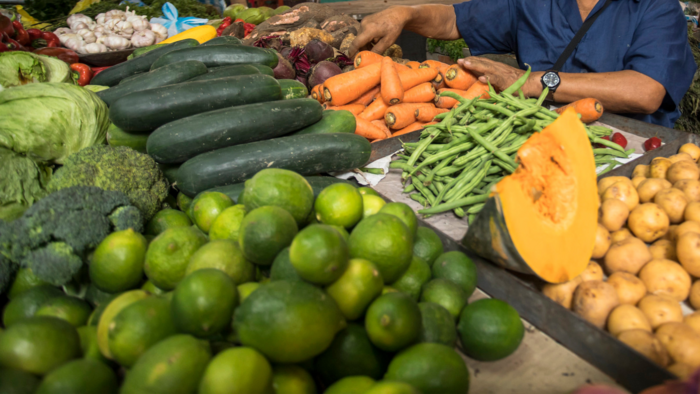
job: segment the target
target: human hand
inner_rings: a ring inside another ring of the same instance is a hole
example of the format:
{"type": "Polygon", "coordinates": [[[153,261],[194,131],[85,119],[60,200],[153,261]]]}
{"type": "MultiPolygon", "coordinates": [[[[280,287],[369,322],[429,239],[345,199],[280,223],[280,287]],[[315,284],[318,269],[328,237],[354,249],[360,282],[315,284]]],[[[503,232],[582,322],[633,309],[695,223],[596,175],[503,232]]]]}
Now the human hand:
{"type": "MultiPolygon", "coordinates": [[[[509,87],[525,74],[525,70],[518,69],[507,65],[503,63],[480,57],[469,57],[469,58],[457,60],[459,65],[477,77],[480,82],[485,83],[489,82],[497,91],[501,91],[509,87]]],[[[526,96],[531,97],[537,97],[541,92],[541,84],[538,82],[540,78],[536,75],[542,73],[531,73],[529,80],[522,88],[526,96]]]]}
{"type": "Polygon", "coordinates": [[[403,28],[411,18],[411,9],[408,7],[393,7],[378,13],[373,14],[363,19],[361,23],[362,31],[354,40],[349,50],[348,56],[352,58],[365,46],[370,43],[374,42],[375,44],[371,51],[381,54],[393,44],[402,32],[403,28]]]}

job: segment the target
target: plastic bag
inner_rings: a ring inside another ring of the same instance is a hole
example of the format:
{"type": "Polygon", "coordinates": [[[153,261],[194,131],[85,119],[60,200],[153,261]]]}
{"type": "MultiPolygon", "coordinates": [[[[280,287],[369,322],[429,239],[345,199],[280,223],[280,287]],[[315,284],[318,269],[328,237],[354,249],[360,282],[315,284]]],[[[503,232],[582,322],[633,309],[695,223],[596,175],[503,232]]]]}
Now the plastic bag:
{"type": "Polygon", "coordinates": [[[189,17],[178,17],[178,12],[175,6],[168,2],[162,6],[163,18],[152,18],[149,23],[157,23],[165,26],[168,30],[168,36],[172,37],[177,34],[194,27],[206,24],[208,19],[189,17]]]}

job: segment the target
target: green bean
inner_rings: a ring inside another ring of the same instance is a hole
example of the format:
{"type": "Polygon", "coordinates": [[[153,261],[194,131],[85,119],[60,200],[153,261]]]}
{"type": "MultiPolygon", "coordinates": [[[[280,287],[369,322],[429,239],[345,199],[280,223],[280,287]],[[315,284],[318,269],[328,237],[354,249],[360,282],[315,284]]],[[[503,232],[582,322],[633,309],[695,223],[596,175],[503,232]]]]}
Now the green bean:
{"type": "Polygon", "coordinates": [[[522,88],[519,88],[518,91],[518,95],[520,100],[524,100],[526,99],[523,91],[522,88]]]}
{"type": "Polygon", "coordinates": [[[412,167],[416,162],[423,152],[442,131],[440,129],[436,129],[435,131],[431,133],[429,137],[421,141],[414,152],[412,153],[410,158],[407,162],[408,165],[412,167]]]}
{"type": "Polygon", "coordinates": [[[509,87],[504,90],[503,90],[501,94],[505,96],[508,95],[512,95],[526,83],[528,79],[531,72],[531,67],[528,67],[527,71],[514,83],[509,87]]]}
{"type": "Polygon", "coordinates": [[[630,150],[624,152],[620,152],[616,150],[610,149],[593,149],[594,155],[610,155],[622,158],[628,158],[631,153],[634,153],[634,149],[630,149],[630,150]]]}
{"type": "Polygon", "coordinates": [[[466,215],[465,214],[464,210],[460,207],[456,208],[454,210],[455,215],[461,218],[462,218],[466,215]]]}
{"type": "Polygon", "coordinates": [[[435,196],[433,194],[429,189],[424,186],[423,185],[417,177],[411,177],[412,181],[412,184],[415,185],[416,189],[424,196],[431,205],[434,205],[435,196]]]}
{"type": "Polygon", "coordinates": [[[395,160],[390,163],[389,167],[395,169],[404,169],[407,164],[405,161],[401,160],[395,160]]]}
{"type": "Polygon", "coordinates": [[[366,173],[378,175],[385,175],[385,173],[383,169],[379,168],[374,168],[361,167],[359,170],[366,173]]]}
{"type": "Polygon", "coordinates": [[[468,225],[471,225],[476,218],[477,215],[475,214],[469,214],[468,217],[468,225]]]}
{"type": "Polygon", "coordinates": [[[516,163],[507,155],[502,152],[495,146],[481,136],[475,133],[469,132],[473,139],[478,142],[482,146],[488,150],[500,159],[509,164],[513,167],[517,167],[517,163],[516,163]]]}
{"type": "Polygon", "coordinates": [[[510,173],[512,173],[515,171],[515,167],[513,167],[508,163],[496,158],[495,160],[494,158],[494,163],[498,165],[500,167],[510,173]]]}
{"type": "Polygon", "coordinates": [[[445,184],[441,182],[437,181],[434,182],[434,183],[438,191],[439,192],[443,192],[441,191],[445,188],[445,184]]]}
{"type": "Polygon", "coordinates": [[[436,174],[436,172],[445,167],[449,165],[457,156],[457,154],[455,154],[444,159],[437,165],[432,169],[430,171],[426,176],[424,183],[427,186],[431,184],[432,180],[436,174]]]}
{"type": "Polygon", "coordinates": [[[460,189],[454,194],[452,198],[447,198],[447,202],[453,201],[461,196],[465,196],[471,193],[474,188],[478,185],[485,176],[488,170],[492,163],[492,161],[488,160],[473,179],[467,184],[460,189]]]}
{"type": "Polygon", "coordinates": [[[423,214],[435,214],[445,212],[453,209],[459,207],[468,206],[484,202],[488,199],[488,195],[477,195],[456,200],[449,203],[441,204],[434,206],[430,208],[419,210],[418,213],[423,214]]]}
{"type": "Polygon", "coordinates": [[[495,105],[477,101],[473,106],[488,109],[493,112],[497,112],[506,116],[511,116],[515,115],[515,113],[505,108],[495,105]]]}
{"type": "Polygon", "coordinates": [[[423,205],[423,206],[427,206],[427,200],[421,195],[417,193],[413,193],[415,194],[410,194],[409,197],[415,201],[416,201],[423,205]]]}
{"type": "Polygon", "coordinates": [[[435,202],[439,203],[443,201],[447,194],[451,190],[460,182],[471,175],[475,172],[481,160],[481,158],[468,165],[462,172],[459,176],[448,182],[444,189],[437,195],[435,202]]]}
{"type": "Polygon", "coordinates": [[[617,162],[613,163],[610,163],[610,165],[604,169],[604,170],[597,174],[597,176],[599,176],[608,172],[615,168],[617,164],[621,164],[617,162]]]}
{"type": "MultiPolygon", "coordinates": [[[[448,97],[452,98],[456,100],[461,104],[469,103],[471,101],[453,92],[449,91],[444,91],[439,94],[439,97],[448,97]]],[[[450,113],[452,112],[451,110],[450,113]]]]}
{"type": "Polygon", "coordinates": [[[625,154],[625,150],[620,145],[608,140],[603,139],[598,137],[587,129],[586,130],[586,131],[590,141],[593,143],[597,143],[608,147],[619,151],[625,154]]]}
{"type": "Polygon", "coordinates": [[[480,204],[476,204],[470,207],[467,211],[468,214],[473,214],[477,213],[482,210],[485,204],[481,203],[480,204]]]}
{"type": "Polygon", "coordinates": [[[611,135],[613,131],[611,131],[613,130],[603,126],[591,125],[592,126],[587,126],[588,129],[595,134],[599,136],[609,136],[611,135]]]}
{"type": "Polygon", "coordinates": [[[522,125],[514,129],[515,133],[519,134],[523,134],[529,132],[535,127],[536,123],[537,122],[533,119],[529,119],[522,125]]]}
{"type": "Polygon", "coordinates": [[[409,193],[415,190],[415,186],[413,184],[409,184],[411,185],[408,185],[404,188],[402,193],[409,193]]]}

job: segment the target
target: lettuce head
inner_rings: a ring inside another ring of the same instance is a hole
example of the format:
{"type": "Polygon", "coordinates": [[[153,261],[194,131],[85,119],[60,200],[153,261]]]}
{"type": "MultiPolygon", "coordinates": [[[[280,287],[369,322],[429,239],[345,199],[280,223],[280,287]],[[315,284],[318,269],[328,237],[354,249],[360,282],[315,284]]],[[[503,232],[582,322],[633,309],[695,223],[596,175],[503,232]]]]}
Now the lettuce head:
{"type": "Polygon", "coordinates": [[[29,207],[47,194],[47,187],[52,175],[52,170],[47,164],[39,162],[5,148],[0,148],[0,166],[3,170],[3,175],[0,179],[0,219],[8,221],[20,216],[29,207]]]}
{"type": "Polygon", "coordinates": [[[53,57],[41,55],[37,55],[33,53],[20,51],[0,53],[0,90],[7,88],[33,83],[52,82],[73,82],[72,73],[69,65],[63,61],[53,57]]]}

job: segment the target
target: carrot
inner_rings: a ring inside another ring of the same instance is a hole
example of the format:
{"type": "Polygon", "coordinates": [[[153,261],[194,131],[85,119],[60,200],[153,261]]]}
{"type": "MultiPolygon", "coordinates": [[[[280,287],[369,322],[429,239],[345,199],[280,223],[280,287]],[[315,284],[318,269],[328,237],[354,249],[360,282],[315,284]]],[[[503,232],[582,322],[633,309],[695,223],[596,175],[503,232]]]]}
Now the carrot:
{"type": "Polygon", "coordinates": [[[472,99],[478,97],[482,99],[486,99],[490,98],[489,93],[488,95],[489,89],[489,85],[484,83],[477,81],[469,87],[466,91],[467,91],[466,99],[472,99]]]}
{"type": "Polygon", "coordinates": [[[365,110],[357,116],[369,121],[383,119],[386,111],[388,107],[384,101],[379,93],[378,93],[376,98],[371,104],[367,106],[365,110]]]}
{"type": "Polygon", "coordinates": [[[419,66],[422,68],[434,68],[438,69],[438,71],[444,68],[448,68],[449,66],[448,64],[430,59],[425,61],[419,66]]]}
{"type": "Polygon", "coordinates": [[[379,63],[382,61],[383,57],[382,55],[369,51],[361,51],[356,55],[353,63],[355,68],[358,69],[368,66],[372,64],[379,63]]]}
{"type": "Polygon", "coordinates": [[[350,103],[351,104],[361,104],[365,106],[369,105],[374,99],[377,94],[380,90],[380,86],[378,86],[367,92],[357,99],[350,103]]]}
{"type": "Polygon", "coordinates": [[[323,84],[319,84],[315,86],[314,86],[311,91],[311,97],[316,100],[323,104],[325,100],[323,96],[323,84]]]}
{"type": "Polygon", "coordinates": [[[398,70],[396,71],[405,70],[410,70],[411,68],[403,64],[396,62],[394,62],[395,68],[398,70]]]}
{"type": "Polygon", "coordinates": [[[362,112],[363,112],[366,107],[364,105],[358,104],[347,104],[349,105],[331,107],[325,108],[328,110],[346,110],[350,112],[354,115],[358,115],[362,112]]]}
{"type": "Polygon", "coordinates": [[[386,138],[390,138],[392,136],[391,132],[388,128],[383,120],[376,120],[369,122],[371,123],[384,132],[386,136],[386,138]]]}
{"type": "Polygon", "coordinates": [[[556,109],[554,110],[559,114],[563,113],[566,108],[573,107],[576,112],[581,115],[581,121],[585,123],[590,123],[599,119],[602,115],[604,111],[603,105],[597,100],[593,98],[585,98],[573,102],[569,104],[556,109]]]}
{"type": "Polygon", "coordinates": [[[431,82],[427,82],[419,85],[415,87],[410,89],[404,93],[404,98],[403,102],[408,103],[422,103],[431,102],[434,100],[436,92],[431,82]]]}
{"type": "Polygon", "coordinates": [[[355,133],[369,139],[382,139],[386,138],[386,134],[380,129],[376,126],[366,120],[356,116],[356,128],[355,133]]]}
{"type": "Polygon", "coordinates": [[[467,71],[462,69],[459,65],[451,65],[447,70],[445,74],[446,83],[448,87],[456,89],[465,90],[469,89],[477,80],[477,79],[474,75],[467,71]]]}
{"type": "Polygon", "coordinates": [[[415,111],[419,108],[425,106],[431,107],[434,105],[427,103],[405,103],[392,106],[387,109],[384,116],[387,126],[392,129],[401,129],[415,122],[416,122],[415,111]]]}
{"type": "Polygon", "coordinates": [[[444,77],[444,73],[443,71],[439,71],[437,76],[436,77],[432,82],[433,87],[436,91],[440,89],[447,88],[446,82],[444,77]]]}
{"type": "Polygon", "coordinates": [[[386,56],[382,61],[380,89],[382,98],[387,105],[395,105],[401,103],[404,97],[404,90],[398,75],[397,70],[392,59],[386,56]]]}
{"type": "Polygon", "coordinates": [[[421,63],[420,63],[416,61],[410,61],[405,65],[408,67],[412,69],[418,69],[421,63]]]}
{"type": "Polygon", "coordinates": [[[367,92],[371,90],[380,83],[381,71],[381,63],[376,63],[365,67],[333,76],[325,81],[323,90],[325,100],[335,106],[347,104],[357,99],[367,92]]]}
{"type": "Polygon", "coordinates": [[[393,133],[392,137],[403,135],[418,130],[420,130],[429,125],[436,124],[436,122],[427,123],[419,122],[415,122],[400,130],[393,133]]]}
{"type": "Polygon", "coordinates": [[[435,107],[443,109],[449,109],[454,107],[459,102],[453,98],[447,97],[440,97],[439,94],[445,91],[449,91],[457,94],[463,97],[466,97],[467,92],[466,90],[462,90],[447,88],[442,89],[438,89],[438,93],[435,97],[435,107]]]}
{"type": "Polygon", "coordinates": [[[415,112],[415,116],[418,122],[429,122],[433,120],[438,114],[444,113],[450,111],[447,109],[436,108],[424,107],[420,107],[415,112]]]}
{"type": "Polygon", "coordinates": [[[439,73],[437,69],[431,68],[422,68],[414,70],[399,70],[399,76],[404,89],[404,91],[408,90],[422,83],[429,82],[435,79],[439,73]]]}

